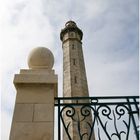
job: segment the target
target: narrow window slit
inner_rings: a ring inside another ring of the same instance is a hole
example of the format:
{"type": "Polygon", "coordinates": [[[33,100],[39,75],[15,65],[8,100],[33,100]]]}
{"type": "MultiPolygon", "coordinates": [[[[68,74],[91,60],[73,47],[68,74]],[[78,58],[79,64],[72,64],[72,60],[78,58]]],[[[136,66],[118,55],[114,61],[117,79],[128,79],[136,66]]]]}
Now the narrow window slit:
{"type": "Polygon", "coordinates": [[[74,35],[74,33],[70,33],[70,36],[73,37],[74,35]]]}
{"type": "Polygon", "coordinates": [[[74,44],[72,44],[72,48],[74,51],[75,47],[74,44]]]}
{"type": "Polygon", "coordinates": [[[76,59],[73,59],[73,65],[76,65],[76,59]]]}
{"type": "Polygon", "coordinates": [[[75,75],[74,80],[76,84],[77,82],[77,77],[75,75]]]}

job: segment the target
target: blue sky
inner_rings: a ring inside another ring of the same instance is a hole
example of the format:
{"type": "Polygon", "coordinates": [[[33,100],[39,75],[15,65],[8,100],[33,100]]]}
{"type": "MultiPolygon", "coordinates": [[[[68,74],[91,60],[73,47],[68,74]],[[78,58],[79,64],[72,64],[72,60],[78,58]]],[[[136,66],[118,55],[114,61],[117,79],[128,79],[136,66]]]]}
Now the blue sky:
{"type": "Polygon", "coordinates": [[[47,47],[53,52],[55,59],[55,64],[54,68],[59,78],[59,96],[62,96],[62,47],[59,35],[61,30],[64,26],[65,22],[69,20],[74,20],[84,33],[83,42],[83,48],[86,67],[90,96],[105,96],[109,95],[113,96],[120,95],[138,95],[138,29],[138,0],[88,0],[84,1],[80,0],[29,0],[0,0],[0,34],[1,60],[0,69],[2,76],[1,87],[1,101],[2,109],[1,107],[2,133],[2,140],[8,140],[14,105],[15,101],[16,93],[13,83],[14,74],[19,72],[20,69],[28,69],[27,60],[28,54],[34,47],[41,46],[47,47]]]}

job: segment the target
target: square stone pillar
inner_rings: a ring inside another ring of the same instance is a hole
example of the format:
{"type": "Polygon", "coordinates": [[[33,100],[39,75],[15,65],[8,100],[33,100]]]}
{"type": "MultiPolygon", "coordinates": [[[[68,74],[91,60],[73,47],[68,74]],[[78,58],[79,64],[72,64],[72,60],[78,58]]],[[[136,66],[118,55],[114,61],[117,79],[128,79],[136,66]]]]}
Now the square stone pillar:
{"type": "MultiPolygon", "coordinates": [[[[30,55],[29,61],[32,61],[29,64],[30,69],[20,71],[20,74],[16,74],[14,78],[14,83],[17,91],[16,100],[13,118],[10,135],[10,140],[54,140],[54,97],[57,97],[57,83],[58,79],[57,75],[54,74],[54,70],[52,70],[52,64],[50,67],[50,63],[47,62],[46,58],[49,58],[50,58],[50,52],[46,51],[46,47],[42,52],[42,48],[40,49],[39,47],[39,51],[38,51],[30,55]],[[45,52],[45,58],[44,55],[44,51],[45,52]],[[47,54],[49,56],[47,57],[46,56],[47,54]]],[[[52,54],[51,56],[51,60],[52,62],[52,54]]]]}

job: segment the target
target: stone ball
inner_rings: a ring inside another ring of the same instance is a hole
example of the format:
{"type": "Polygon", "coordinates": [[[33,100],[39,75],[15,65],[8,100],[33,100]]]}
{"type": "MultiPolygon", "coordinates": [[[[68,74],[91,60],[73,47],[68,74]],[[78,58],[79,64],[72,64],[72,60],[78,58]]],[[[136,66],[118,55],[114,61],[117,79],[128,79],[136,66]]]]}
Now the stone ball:
{"type": "Polygon", "coordinates": [[[28,64],[29,68],[34,69],[52,69],[52,68],[54,64],[54,57],[52,53],[48,48],[42,47],[36,47],[38,48],[34,48],[30,53],[28,59],[28,64]]]}

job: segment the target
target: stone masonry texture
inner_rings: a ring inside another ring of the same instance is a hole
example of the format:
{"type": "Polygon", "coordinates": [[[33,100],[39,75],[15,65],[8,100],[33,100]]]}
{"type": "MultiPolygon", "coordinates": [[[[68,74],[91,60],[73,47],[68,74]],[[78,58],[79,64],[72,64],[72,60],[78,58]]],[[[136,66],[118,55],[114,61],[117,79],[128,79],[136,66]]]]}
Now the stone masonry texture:
{"type": "MultiPolygon", "coordinates": [[[[81,30],[77,27],[76,23],[72,21],[68,21],[66,24],[64,29],[62,29],[60,36],[62,41],[63,57],[63,96],[66,97],[87,97],[89,96],[87,80],[85,67],[81,40],[83,35],[81,30]]],[[[70,122],[69,132],[72,139],[73,140],[80,140],[80,138],[77,126],[77,122],[71,120],[71,118],[66,116],[66,110],[63,115],[65,122],[65,123],[67,126],[70,122]]],[[[85,122],[93,123],[92,122],[92,116],[88,116],[83,122],[80,123],[81,134],[87,133],[89,136],[90,130],[85,122]]],[[[76,121],[76,119],[82,120],[83,116],[80,115],[80,107],[76,107],[76,112],[74,116],[76,121]],[[78,117],[79,115],[79,119],[78,117]]],[[[63,131],[63,140],[68,140],[67,134],[66,133],[64,129],[63,131]]],[[[86,134],[83,138],[83,140],[87,140],[87,136],[86,134]]],[[[92,136],[92,140],[94,140],[94,136],[92,136]]],[[[80,101],[83,102],[85,101],[80,101]]]]}

